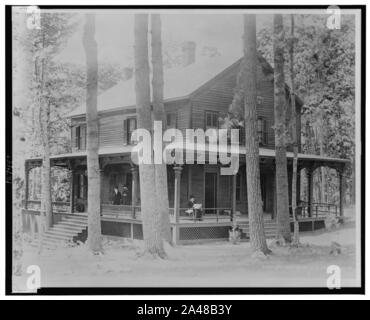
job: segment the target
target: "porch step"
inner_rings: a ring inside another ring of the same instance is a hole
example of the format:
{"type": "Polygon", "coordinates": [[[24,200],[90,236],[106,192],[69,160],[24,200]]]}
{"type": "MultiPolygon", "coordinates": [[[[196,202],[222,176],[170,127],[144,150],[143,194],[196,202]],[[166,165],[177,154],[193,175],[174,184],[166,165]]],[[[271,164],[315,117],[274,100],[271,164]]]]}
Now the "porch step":
{"type": "MultiPolygon", "coordinates": [[[[266,238],[274,238],[276,235],[277,230],[277,226],[276,221],[264,221],[264,229],[266,238]]],[[[244,234],[245,234],[246,238],[250,238],[249,222],[244,222],[238,224],[244,234]]]]}
{"type": "Polygon", "coordinates": [[[87,229],[88,223],[87,216],[77,215],[69,216],[64,216],[61,221],[53,225],[49,230],[44,233],[42,240],[42,244],[43,248],[51,250],[55,250],[60,246],[69,242],[73,242],[76,237],[87,229]]]}

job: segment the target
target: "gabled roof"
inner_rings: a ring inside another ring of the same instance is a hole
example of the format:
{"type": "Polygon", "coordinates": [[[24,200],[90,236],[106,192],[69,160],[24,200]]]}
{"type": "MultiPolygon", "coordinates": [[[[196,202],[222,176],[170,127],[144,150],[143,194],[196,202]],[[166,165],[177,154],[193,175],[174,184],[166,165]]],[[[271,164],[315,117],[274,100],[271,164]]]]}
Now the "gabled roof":
{"type": "MultiPolygon", "coordinates": [[[[196,62],[185,67],[181,66],[164,70],[164,101],[178,100],[189,97],[193,93],[197,91],[203,86],[219,75],[223,72],[228,70],[241,61],[241,56],[235,55],[225,55],[209,58],[199,58],[196,62]]],[[[136,103],[135,88],[135,81],[133,76],[131,79],[120,82],[111,88],[101,93],[98,97],[98,112],[102,112],[115,109],[124,108],[135,107],[136,103]]],[[[72,117],[86,114],[86,104],[84,103],[66,115],[72,117]]],[[[273,69],[262,55],[258,54],[258,62],[266,70],[273,73],[273,69]]],[[[299,104],[303,104],[300,99],[296,97],[299,104]]]]}
{"type": "MultiPolygon", "coordinates": [[[[223,71],[238,60],[241,56],[237,55],[232,56],[228,55],[217,56],[219,57],[207,58],[203,58],[199,59],[194,63],[184,67],[183,66],[164,70],[164,101],[183,98],[188,96],[193,92],[223,71]]],[[[122,107],[130,107],[135,106],[136,102],[134,76],[131,79],[120,82],[113,87],[102,93],[98,97],[98,110],[99,112],[122,107]]],[[[70,117],[85,114],[86,110],[85,102],[66,116],[70,117]]]]}

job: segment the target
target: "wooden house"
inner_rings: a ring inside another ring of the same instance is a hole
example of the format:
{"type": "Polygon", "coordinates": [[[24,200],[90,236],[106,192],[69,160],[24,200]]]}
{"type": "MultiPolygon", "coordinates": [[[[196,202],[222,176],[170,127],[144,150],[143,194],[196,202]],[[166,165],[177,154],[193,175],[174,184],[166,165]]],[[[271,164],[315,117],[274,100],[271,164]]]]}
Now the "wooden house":
{"type": "MultiPolygon", "coordinates": [[[[99,130],[99,151],[101,174],[101,206],[103,234],[142,239],[140,207],[140,190],[138,168],[132,163],[130,154],[133,146],[130,142],[130,138],[137,125],[136,116],[134,78],[120,83],[99,95],[98,100],[99,130]],[[111,198],[114,185],[122,191],[124,186],[129,189],[121,205],[112,205],[111,198]]],[[[181,166],[168,165],[168,191],[172,229],[175,241],[179,243],[217,239],[226,239],[233,219],[237,219],[245,232],[244,236],[248,238],[248,213],[245,168],[245,149],[242,138],[239,155],[240,163],[239,172],[234,176],[219,175],[221,164],[185,164],[181,166]],[[186,214],[188,198],[192,193],[203,206],[204,214],[202,221],[195,220],[186,214]]],[[[236,57],[222,56],[195,60],[195,45],[188,42],[184,47],[184,54],[186,65],[165,70],[164,87],[164,98],[167,127],[184,131],[188,128],[201,129],[215,128],[219,126],[219,117],[225,115],[232,100],[241,59],[236,57]]],[[[86,137],[85,106],[81,106],[69,114],[71,121],[71,152],[67,154],[52,155],[50,163],[54,166],[60,166],[70,170],[71,195],[68,203],[54,203],[54,227],[49,232],[51,240],[56,233],[62,239],[80,237],[86,231],[87,199],[86,137]],[[68,230],[66,220],[77,225],[75,232],[65,235],[62,230],[68,230]]],[[[300,207],[302,227],[305,223],[312,227],[317,227],[322,224],[328,211],[341,216],[343,212],[343,170],[347,160],[300,153],[297,158],[299,172],[304,168],[308,178],[308,198],[300,199],[300,181],[298,181],[298,200],[300,207]],[[340,201],[336,204],[313,204],[313,186],[312,179],[314,170],[322,166],[326,166],[336,169],[339,174],[340,201]]],[[[258,137],[260,145],[260,164],[262,197],[265,219],[266,233],[272,235],[275,221],[275,174],[274,123],[274,101],[273,70],[263,57],[259,55],[257,69],[257,93],[258,137]]],[[[26,229],[35,229],[39,206],[39,202],[29,198],[26,190],[24,224],[26,229]]],[[[302,101],[297,97],[296,102],[298,143],[300,152],[301,134],[301,113],[302,101]]],[[[26,172],[42,163],[42,159],[27,159],[26,164],[26,172]]],[[[292,152],[288,151],[288,173],[292,171],[292,152]]],[[[291,191],[291,174],[289,174],[289,188],[291,191]]],[[[287,111],[290,112],[290,104],[288,99],[287,111]]],[[[287,86],[287,98],[290,90],[287,86]]]]}

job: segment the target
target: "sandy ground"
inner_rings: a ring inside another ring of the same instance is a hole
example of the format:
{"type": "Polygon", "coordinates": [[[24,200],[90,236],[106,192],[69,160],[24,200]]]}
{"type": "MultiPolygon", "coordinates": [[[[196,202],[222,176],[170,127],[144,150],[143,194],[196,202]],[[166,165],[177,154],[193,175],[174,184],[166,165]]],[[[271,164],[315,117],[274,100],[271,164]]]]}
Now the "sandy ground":
{"type": "MultiPolygon", "coordinates": [[[[84,245],[51,251],[45,250],[41,255],[37,255],[37,249],[26,244],[24,250],[23,265],[24,271],[30,265],[40,266],[42,287],[139,287],[143,286],[168,287],[287,287],[326,287],[328,275],[327,270],[328,266],[335,265],[339,266],[341,270],[341,287],[360,285],[356,281],[355,225],[353,221],[349,221],[337,229],[330,231],[318,231],[301,234],[302,247],[298,248],[278,247],[270,240],[268,244],[273,253],[266,259],[251,259],[251,251],[249,243],[245,242],[238,245],[222,242],[174,247],[167,246],[168,260],[160,260],[138,257],[142,245],[140,241],[121,240],[104,238],[104,245],[105,253],[101,256],[95,256],[89,253],[84,245]],[[341,254],[337,255],[330,254],[332,241],[338,242],[342,248],[341,254]]],[[[26,290],[26,283],[29,276],[25,271],[22,277],[13,277],[14,291],[20,291],[26,290]]]]}

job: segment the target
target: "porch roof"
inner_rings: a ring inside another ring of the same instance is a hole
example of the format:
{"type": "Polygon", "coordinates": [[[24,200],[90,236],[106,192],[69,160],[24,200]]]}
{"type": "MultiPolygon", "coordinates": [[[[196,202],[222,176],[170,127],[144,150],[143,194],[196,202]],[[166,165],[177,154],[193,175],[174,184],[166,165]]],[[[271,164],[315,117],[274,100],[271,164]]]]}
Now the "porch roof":
{"type": "MultiPolygon", "coordinates": [[[[216,153],[220,151],[226,153],[230,153],[230,146],[213,144],[195,144],[193,145],[185,144],[185,148],[181,143],[176,146],[176,145],[172,143],[169,149],[181,149],[188,151],[192,151],[211,152],[216,153]]],[[[347,159],[331,157],[312,154],[298,153],[298,160],[307,161],[316,161],[323,162],[340,163],[345,164],[351,161],[347,159]]],[[[276,154],[275,149],[261,148],[260,146],[259,151],[260,157],[265,158],[275,158],[276,154]]],[[[246,148],[243,146],[239,146],[238,155],[246,155],[246,148]]],[[[287,152],[287,158],[293,158],[294,156],[293,152],[287,152]]]]}
{"type": "MultiPolygon", "coordinates": [[[[181,144],[172,143],[166,146],[166,149],[171,150],[183,150],[183,152],[191,151],[192,152],[198,151],[208,153],[216,153],[220,151],[225,153],[230,151],[230,147],[219,145],[196,144],[192,145],[186,144],[185,145],[181,144]]],[[[318,161],[316,162],[344,164],[351,162],[347,159],[346,159],[310,154],[298,153],[298,160],[310,162],[318,161]]],[[[123,146],[99,148],[99,155],[103,156],[108,155],[114,156],[115,155],[129,154],[133,149],[134,145],[121,145],[123,146]]],[[[50,158],[51,160],[68,159],[87,157],[87,151],[79,151],[76,152],[53,155],[50,158]]],[[[259,154],[261,158],[275,158],[276,154],[275,149],[259,148],[259,154]]],[[[246,155],[246,148],[243,146],[239,146],[238,155],[246,155]]],[[[42,157],[38,157],[25,160],[27,161],[42,161],[42,157]]],[[[287,152],[287,157],[292,159],[294,155],[293,152],[287,152]]]]}
{"type": "MultiPolygon", "coordinates": [[[[115,155],[126,154],[130,153],[133,147],[132,145],[121,145],[123,146],[115,147],[111,147],[99,148],[99,155],[115,155]]],[[[78,158],[82,158],[87,156],[87,151],[85,150],[83,151],[79,151],[68,153],[59,154],[50,156],[50,160],[69,159],[78,158]]],[[[42,161],[42,157],[34,157],[32,158],[26,159],[26,161],[42,161]]]]}

